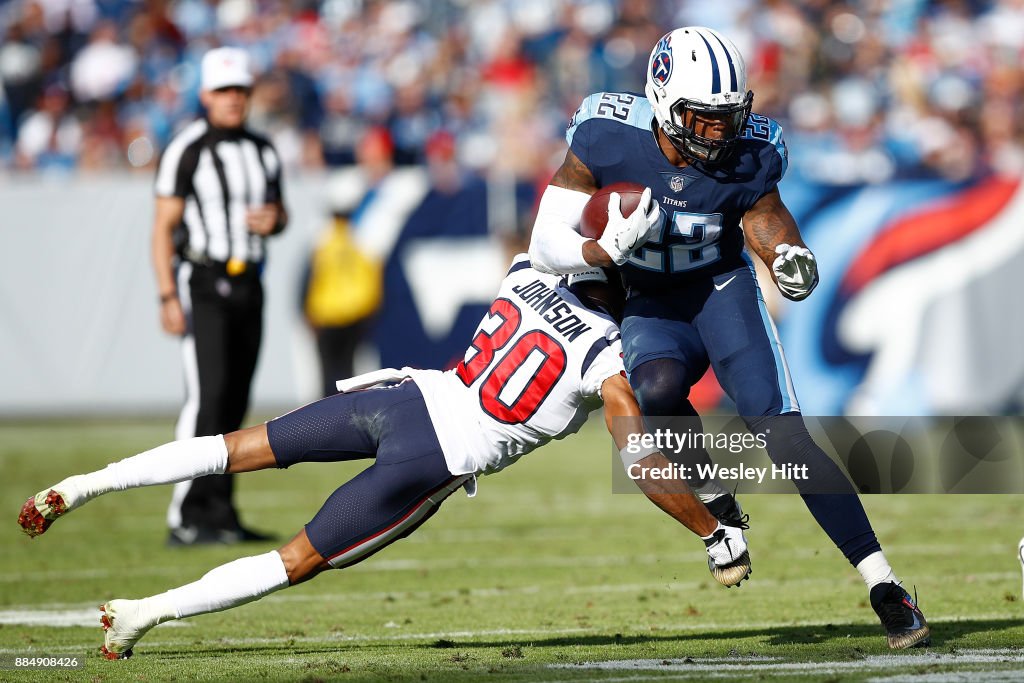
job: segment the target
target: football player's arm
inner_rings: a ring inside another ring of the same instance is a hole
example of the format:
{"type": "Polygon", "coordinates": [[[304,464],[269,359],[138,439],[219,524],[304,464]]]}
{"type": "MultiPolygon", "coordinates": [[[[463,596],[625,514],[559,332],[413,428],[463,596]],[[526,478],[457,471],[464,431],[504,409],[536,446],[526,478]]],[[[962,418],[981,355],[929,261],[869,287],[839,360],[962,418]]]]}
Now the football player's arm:
{"type": "MultiPolygon", "coordinates": [[[[713,533],[719,524],[683,479],[656,479],[639,476],[646,469],[660,469],[671,466],[670,462],[661,452],[653,451],[626,465],[634,480],[643,493],[658,507],[696,534],[705,537],[713,533]]],[[[636,438],[645,431],[639,406],[625,377],[617,374],[606,379],[602,385],[606,425],[619,451],[627,453],[631,440],[635,443],[636,438]]],[[[628,461],[624,455],[624,465],[628,461]]]]}
{"type": "Polygon", "coordinates": [[[768,267],[783,295],[793,300],[801,300],[807,297],[818,283],[818,277],[815,259],[803,240],[795,220],[783,202],[779,190],[775,188],[760,198],[743,216],[743,231],[748,245],[768,267]]]}
{"type": "Polygon", "coordinates": [[[168,334],[179,335],[185,333],[185,321],[178,295],[173,268],[174,255],[173,232],[180,223],[184,214],[185,200],[177,196],[156,196],[151,248],[151,255],[159,296],[161,326],[168,334]]]}
{"type": "Polygon", "coordinates": [[[532,266],[542,271],[559,274],[584,271],[592,267],[610,267],[614,265],[610,256],[592,239],[585,238],[576,231],[584,208],[589,199],[598,189],[595,179],[589,169],[570,149],[542,196],[532,234],[529,252],[532,266]]]}

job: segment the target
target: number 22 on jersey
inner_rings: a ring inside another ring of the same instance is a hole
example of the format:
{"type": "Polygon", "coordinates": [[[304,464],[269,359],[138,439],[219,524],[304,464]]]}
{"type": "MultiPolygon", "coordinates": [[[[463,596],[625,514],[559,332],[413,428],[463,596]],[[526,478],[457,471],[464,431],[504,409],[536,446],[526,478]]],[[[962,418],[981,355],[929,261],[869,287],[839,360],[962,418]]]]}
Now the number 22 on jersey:
{"type": "Polygon", "coordinates": [[[469,352],[473,355],[457,365],[456,374],[467,387],[488,372],[479,389],[481,407],[493,418],[503,423],[516,424],[524,422],[534,415],[564,372],[567,364],[566,353],[560,342],[542,330],[532,330],[521,336],[510,346],[522,322],[521,310],[511,301],[503,297],[494,301],[483,324],[473,340],[469,352]]]}
{"type": "Polygon", "coordinates": [[[631,264],[648,271],[677,273],[692,270],[719,261],[720,251],[718,243],[722,230],[723,214],[704,214],[676,211],[672,213],[670,235],[675,238],[667,251],[669,263],[666,263],[666,250],[648,245],[664,243],[666,222],[664,209],[662,209],[663,220],[658,234],[651,238],[643,248],[637,250],[627,261],[631,264]]]}

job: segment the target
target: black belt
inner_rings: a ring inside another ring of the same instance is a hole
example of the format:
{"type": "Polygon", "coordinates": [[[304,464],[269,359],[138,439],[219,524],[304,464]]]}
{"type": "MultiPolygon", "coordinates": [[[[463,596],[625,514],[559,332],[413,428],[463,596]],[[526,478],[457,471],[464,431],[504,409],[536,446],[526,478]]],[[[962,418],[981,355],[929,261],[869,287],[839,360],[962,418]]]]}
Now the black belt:
{"type": "Polygon", "coordinates": [[[220,261],[209,258],[201,254],[187,253],[185,259],[193,265],[214,270],[232,277],[240,276],[246,274],[257,274],[262,270],[263,262],[246,261],[239,259],[231,259],[227,261],[220,261]]]}

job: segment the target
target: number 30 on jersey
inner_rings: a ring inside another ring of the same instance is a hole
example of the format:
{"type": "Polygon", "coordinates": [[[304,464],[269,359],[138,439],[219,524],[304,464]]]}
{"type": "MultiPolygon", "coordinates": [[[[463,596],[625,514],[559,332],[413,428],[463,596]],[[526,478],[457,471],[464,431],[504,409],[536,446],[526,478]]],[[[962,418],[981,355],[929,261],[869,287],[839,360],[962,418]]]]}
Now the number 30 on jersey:
{"type": "Polygon", "coordinates": [[[481,328],[471,343],[472,356],[457,365],[456,374],[468,388],[489,369],[479,389],[480,404],[484,411],[496,420],[509,424],[518,424],[530,419],[550,393],[566,369],[567,357],[565,350],[555,338],[541,330],[533,330],[518,338],[494,365],[495,358],[514,337],[520,326],[522,315],[520,310],[510,299],[498,298],[493,303],[483,326],[493,326],[493,331],[481,328]]]}

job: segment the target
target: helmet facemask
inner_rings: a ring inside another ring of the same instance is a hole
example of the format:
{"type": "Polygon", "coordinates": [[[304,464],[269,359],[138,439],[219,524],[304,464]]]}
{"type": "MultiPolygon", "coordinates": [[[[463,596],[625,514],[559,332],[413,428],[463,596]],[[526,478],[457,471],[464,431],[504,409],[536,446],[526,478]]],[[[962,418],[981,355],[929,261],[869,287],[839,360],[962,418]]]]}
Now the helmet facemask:
{"type": "Polygon", "coordinates": [[[679,99],[670,108],[671,120],[664,120],[661,127],[667,138],[680,153],[689,159],[709,164],[715,164],[724,161],[733,151],[741,136],[752,108],[753,93],[748,91],[742,101],[733,104],[711,105],[693,100],[679,99]],[[701,132],[707,132],[707,128],[714,128],[716,120],[724,123],[725,130],[721,138],[702,135],[697,132],[700,119],[704,119],[701,132]]]}

